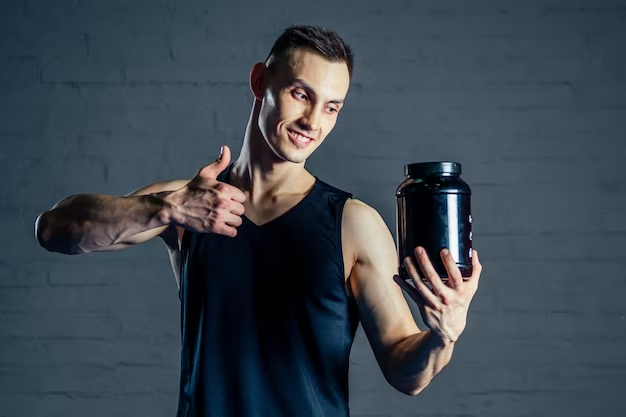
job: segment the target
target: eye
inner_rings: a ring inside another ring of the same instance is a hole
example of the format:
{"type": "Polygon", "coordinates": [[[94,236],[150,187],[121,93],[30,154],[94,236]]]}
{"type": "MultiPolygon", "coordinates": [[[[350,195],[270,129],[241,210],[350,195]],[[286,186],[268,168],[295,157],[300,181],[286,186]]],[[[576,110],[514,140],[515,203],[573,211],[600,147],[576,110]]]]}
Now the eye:
{"type": "Polygon", "coordinates": [[[328,107],[327,110],[329,113],[337,113],[339,110],[337,108],[333,107],[328,107]]]}
{"type": "Polygon", "coordinates": [[[304,93],[300,91],[294,91],[293,94],[296,98],[303,100],[308,100],[308,96],[304,93]]]}

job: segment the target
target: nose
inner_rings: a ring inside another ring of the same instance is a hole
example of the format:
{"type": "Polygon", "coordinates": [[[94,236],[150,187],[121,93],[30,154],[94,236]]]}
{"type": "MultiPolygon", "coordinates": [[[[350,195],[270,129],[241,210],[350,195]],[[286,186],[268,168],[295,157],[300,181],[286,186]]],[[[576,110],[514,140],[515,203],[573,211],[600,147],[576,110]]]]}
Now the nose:
{"type": "Polygon", "coordinates": [[[321,115],[319,109],[313,107],[309,111],[304,114],[300,120],[300,125],[301,123],[302,128],[311,131],[315,131],[319,130],[320,126],[321,115]]]}

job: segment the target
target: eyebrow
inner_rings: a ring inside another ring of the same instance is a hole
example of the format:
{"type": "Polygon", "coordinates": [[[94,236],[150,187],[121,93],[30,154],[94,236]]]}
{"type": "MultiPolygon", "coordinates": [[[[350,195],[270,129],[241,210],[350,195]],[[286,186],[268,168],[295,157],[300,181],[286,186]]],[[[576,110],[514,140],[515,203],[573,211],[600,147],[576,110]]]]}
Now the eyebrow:
{"type": "MultiPolygon", "coordinates": [[[[311,94],[315,95],[315,91],[314,90],[308,83],[303,80],[299,78],[296,78],[293,82],[293,84],[296,84],[300,86],[306,90],[311,94]]],[[[338,104],[343,104],[345,100],[341,99],[333,99],[335,100],[330,100],[329,103],[338,104]]]]}

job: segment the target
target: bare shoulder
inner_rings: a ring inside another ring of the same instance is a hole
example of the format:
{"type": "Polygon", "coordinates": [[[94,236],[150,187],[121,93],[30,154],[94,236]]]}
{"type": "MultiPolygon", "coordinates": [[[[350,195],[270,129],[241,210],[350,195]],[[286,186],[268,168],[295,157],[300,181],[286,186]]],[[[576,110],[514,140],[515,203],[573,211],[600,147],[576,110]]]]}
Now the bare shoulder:
{"type": "Polygon", "coordinates": [[[393,243],[393,239],[387,226],[384,220],[377,210],[359,199],[347,199],[344,209],[344,214],[342,220],[342,232],[345,237],[345,242],[351,251],[353,262],[364,261],[370,258],[374,250],[382,244],[393,243]]]}
{"type": "Polygon", "coordinates": [[[351,198],[346,201],[344,209],[344,215],[342,220],[342,224],[347,232],[359,235],[363,233],[374,232],[382,225],[386,230],[386,225],[378,211],[361,200],[351,198]]]}
{"type": "Polygon", "coordinates": [[[371,211],[377,212],[376,210],[364,202],[358,199],[354,198],[348,198],[345,204],[344,210],[347,210],[353,212],[352,214],[359,213],[363,214],[364,212],[371,211]]]}

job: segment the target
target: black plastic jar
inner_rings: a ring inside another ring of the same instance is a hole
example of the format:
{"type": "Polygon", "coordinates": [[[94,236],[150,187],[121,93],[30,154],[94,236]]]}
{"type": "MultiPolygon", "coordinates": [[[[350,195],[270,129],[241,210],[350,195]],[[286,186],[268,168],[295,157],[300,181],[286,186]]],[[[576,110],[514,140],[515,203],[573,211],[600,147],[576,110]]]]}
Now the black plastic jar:
{"type": "MultiPolygon", "coordinates": [[[[404,168],[405,181],[399,186],[396,192],[397,213],[396,222],[398,256],[400,265],[399,270],[400,277],[406,280],[411,279],[404,267],[404,259],[409,255],[416,261],[414,251],[417,246],[423,246],[435,269],[443,281],[447,281],[448,275],[440,255],[442,248],[448,248],[464,279],[472,275],[472,223],[470,199],[471,195],[470,187],[460,178],[461,170],[461,163],[443,161],[445,162],[428,162],[408,164],[404,168]]],[[[417,267],[422,279],[426,280],[417,262],[417,267]]]]}

